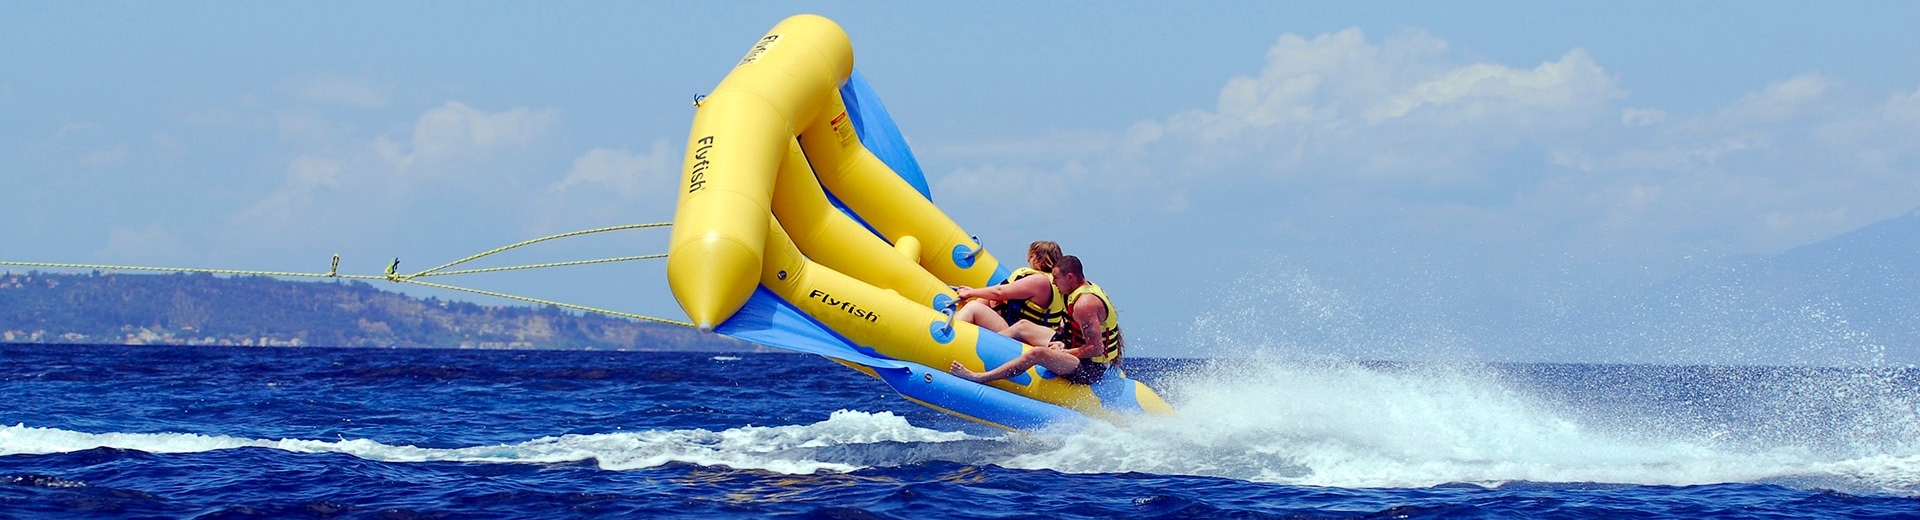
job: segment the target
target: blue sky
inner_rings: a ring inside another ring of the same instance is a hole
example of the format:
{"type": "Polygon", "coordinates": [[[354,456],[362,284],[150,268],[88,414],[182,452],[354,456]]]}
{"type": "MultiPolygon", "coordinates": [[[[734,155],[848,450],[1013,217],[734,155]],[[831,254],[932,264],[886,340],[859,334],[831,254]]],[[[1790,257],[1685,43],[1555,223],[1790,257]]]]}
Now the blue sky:
{"type": "MultiPolygon", "coordinates": [[[[858,67],[881,95],[927,169],[937,203],[1005,257],[1036,237],[1060,240],[1115,297],[1139,355],[1231,355],[1261,348],[1382,358],[1588,359],[1584,346],[1528,347],[1503,327],[1510,309],[1569,309],[1728,255],[1774,253],[1920,208],[1920,8],[1910,3],[1661,2],[1277,3],[976,3],[968,6],[880,3],[511,3],[177,4],[0,2],[0,180],[13,202],[0,208],[0,259],[322,271],[337,252],[345,272],[377,273],[393,258],[416,270],[495,246],[559,231],[669,219],[694,95],[714,86],[753,40],[787,15],[812,11],[837,20],[852,36],[858,67]]],[[[659,265],[622,265],[458,280],[472,286],[678,318],[659,265]]],[[[501,260],[519,263],[663,252],[666,232],[643,231],[552,246],[501,260]]],[[[1617,360],[1661,361],[1656,347],[1623,345],[1617,360]]]]}

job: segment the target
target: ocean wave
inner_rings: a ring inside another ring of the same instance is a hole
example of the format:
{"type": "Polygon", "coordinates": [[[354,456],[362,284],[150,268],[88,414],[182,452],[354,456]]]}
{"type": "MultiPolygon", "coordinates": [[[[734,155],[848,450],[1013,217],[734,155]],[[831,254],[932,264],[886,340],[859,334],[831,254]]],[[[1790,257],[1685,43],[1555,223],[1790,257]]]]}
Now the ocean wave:
{"type": "MultiPolygon", "coordinates": [[[[1486,367],[1435,364],[1382,366],[1336,361],[1221,360],[1193,365],[1160,381],[1180,411],[1180,416],[1135,418],[1123,426],[1099,424],[1071,431],[982,434],[926,428],[893,413],[841,410],[810,424],[712,429],[688,428],[559,435],[483,446],[422,447],[364,439],[261,439],[187,433],[91,433],[18,425],[0,428],[0,455],[60,453],[103,448],[170,454],[259,447],[298,453],[339,453],[382,462],[561,463],[590,462],[606,470],[637,470],[678,463],[797,474],[897,467],[933,461],[1074,473],[1139,473],[1217,477],[1253,482],[1350,488],[1418,488],[1454,483],[1494,486],[1515,482],[1681,485],[1728,483],[1775,483],[1793,487],[1904,494],[1920,493],[1920,453],[1906,434],[1917,419],[1897,406],[1847,405],[1851,415],[1838,416],[1812,407],[1808,399],[1763,397],[1750,385],[1728,385],[1742,392],[1711,397],[1751,399],[1739,416],[1709,421],[1687,414],[1574,406],[1486,367]]],[[[1834,389],[1835,381],[1811,379],[1793,385],[1834,389]]]]}
{"type": "MultiPolygon", "coordinates": [[[[819,422],[803,425],[738,427],[719,431],[687,429],[572,435],[542,437],[518,443],[452,448],[429,448],[387,444],[367,439],[316,440],[312,439],[252,439],[190,433],[92,433],[17,425],[0,428],[0,456],[76,452],[100,447],[156,453],[190,453],[247,448],[266,448],[298,453],[339,453],[381,462],[566,463],[594,460],[604,470],[631,470],[680,463],[803,474],[825,471],[848,472],[866,465],[814,459],[815,454],[840,452],[837,460],[855,460],[845,455],[851,447],[869,445],[903,453],[931,450],[920,445],[979,439],[963,432],[945,432],[916,427],[890,412],[873,413],[842,410],[819,422]]],[[[858,459],[888,465],[901,459],[869,456],[858,459]]]]}

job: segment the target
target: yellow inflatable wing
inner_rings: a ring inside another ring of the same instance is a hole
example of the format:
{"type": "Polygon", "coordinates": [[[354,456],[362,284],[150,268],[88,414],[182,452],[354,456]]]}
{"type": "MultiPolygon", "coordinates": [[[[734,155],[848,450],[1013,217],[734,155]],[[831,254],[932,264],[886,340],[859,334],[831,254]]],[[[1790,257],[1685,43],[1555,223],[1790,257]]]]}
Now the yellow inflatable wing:
{"type": "Polygon", "coordinates": [[[1086,419],[1173,411],[1151,388],[1115,372],[1093,385],[1072,385],[1041,367],[985,386],[950,375],[942,369],[955,359],[977,370],[998,366],[1031,347],[952,318],[956,297],[951,285],[986,286],[1005,281],[1008,271],[932,202],[922,173],[876,97],[854,70],[851,46],[841,27],[820,16],[801,15],[787,18],[758,40],[729,74],[700,104],[692,125],[669,249],[668,276],[675,298],[699,328],[770,346],[826,356],[886,382],[910,400],[965,418],[1003,428],[1026,429],[1086,419]]]}

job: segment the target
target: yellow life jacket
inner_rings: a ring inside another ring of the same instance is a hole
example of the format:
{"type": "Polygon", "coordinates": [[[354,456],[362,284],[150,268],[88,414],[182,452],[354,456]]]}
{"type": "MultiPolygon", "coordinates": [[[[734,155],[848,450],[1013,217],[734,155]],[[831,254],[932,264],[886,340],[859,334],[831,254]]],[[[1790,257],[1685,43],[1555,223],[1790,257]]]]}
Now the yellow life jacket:
{"type": "MultiPolygon", "coordinates": [[[[1089,294],[1098,298],[1105,305],[1106,315],[1102,325],[1105,347],[1101,353],[1089,359],[1094,363],[1111,364],[1120,358],[1124,345],[1117,317],[1118,312],[1108,297],[1100,287],[1090,281],[1075,290],[1066,298],[1066,302],[1076,302],[1080,296],[1089,294]]],[[[1070,312],[1065,319],[1066,328],[1065,332],[1066,342],[1069,348],[1079,348],[1089,340],[1082,337],[1081,328],[1075,321],[1070,312]]]]}
{"type": "Polygon", "coordinates": [[[1052,296],[1048,305],[1043,307],[1028,299],[1017,299],[1009,300],[999,308],[1001,316],[1010,324],[1022,319],[1027,320],[1048,328],[1057,328],[1066,320],[1066,305],[1058,290],[1051,282],[1050,274],[1027,267],[1021,267],[1014,270],[1008,278],[1009,283],[1034,275],[1049,276],[1048,289],[1052,296]]]}

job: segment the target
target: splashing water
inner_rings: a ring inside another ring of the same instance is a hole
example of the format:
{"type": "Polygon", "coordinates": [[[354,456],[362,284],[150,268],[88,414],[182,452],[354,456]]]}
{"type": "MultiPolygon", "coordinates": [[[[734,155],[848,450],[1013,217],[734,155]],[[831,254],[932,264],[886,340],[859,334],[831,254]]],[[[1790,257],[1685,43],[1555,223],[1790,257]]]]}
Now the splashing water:
{"type": "MultiPolygon", "coordinates": [[[[1511,384],[1491,366],[1387,365],[1240,360],[1208,362],[1173,380],[1169,392],[1178,395],[1179,418],[1143,420],[1124,428],[1101,428],[1069,437],[1062,449],[1014,457],[1009,466],[1070,471],[1126,471],[1219,476],[1265,482],[1340,487],[1420,487],[1459,482],[1493,485],[1510,481],[1589,482],[1658,485],[1813,480],[1829,485],[1904,492],[1920,489],[1920,454],[1902,442],[1884,442],[1839,453],[1825,442],[1754,444],[1767,438],[1768,420],[1748,424],[1750,430],[1729,432],[1721,425],[1662,424],[1658,409],[1637,416],[1599,416],[1511,384]]],[[[1794,413],[1794,408],[1775,408],[1776,421],[1794,413]]],[[[1885,418],[1905,421],[1904,430],[1913,428],[1911,414],[1885,418]]]]}
{"type": "Polygon", "coordinates": [[[1216,299],[1223,304],[1194,322],[1190,349],[1234,358],[1203,361],[1158,384],[1182,413],[1179,418],[1142,420],[1125,428],[1096,429],[1069,437],[1061,449],[1015,456],[1008,465],[1069,471],[1127,471],[1221,476],[1267,482],[1342,487],[1416,487],[1458,482],[1489,484],[1516,481],[1674,485],[1731,482],[1792,482],[1815,486],[1910,493],[1920,489],[1920,375],[1909,369],[1870,368],[1850,369],[1620,365],[1484,364],[1470,339],[1436,318],[1411,318],[1320,282],[1307,271],[1278,264],[1234,282],[1216,299]],[[1362,363],[1355,358],[1421,360],[1417,363],[1362,363]]]}

